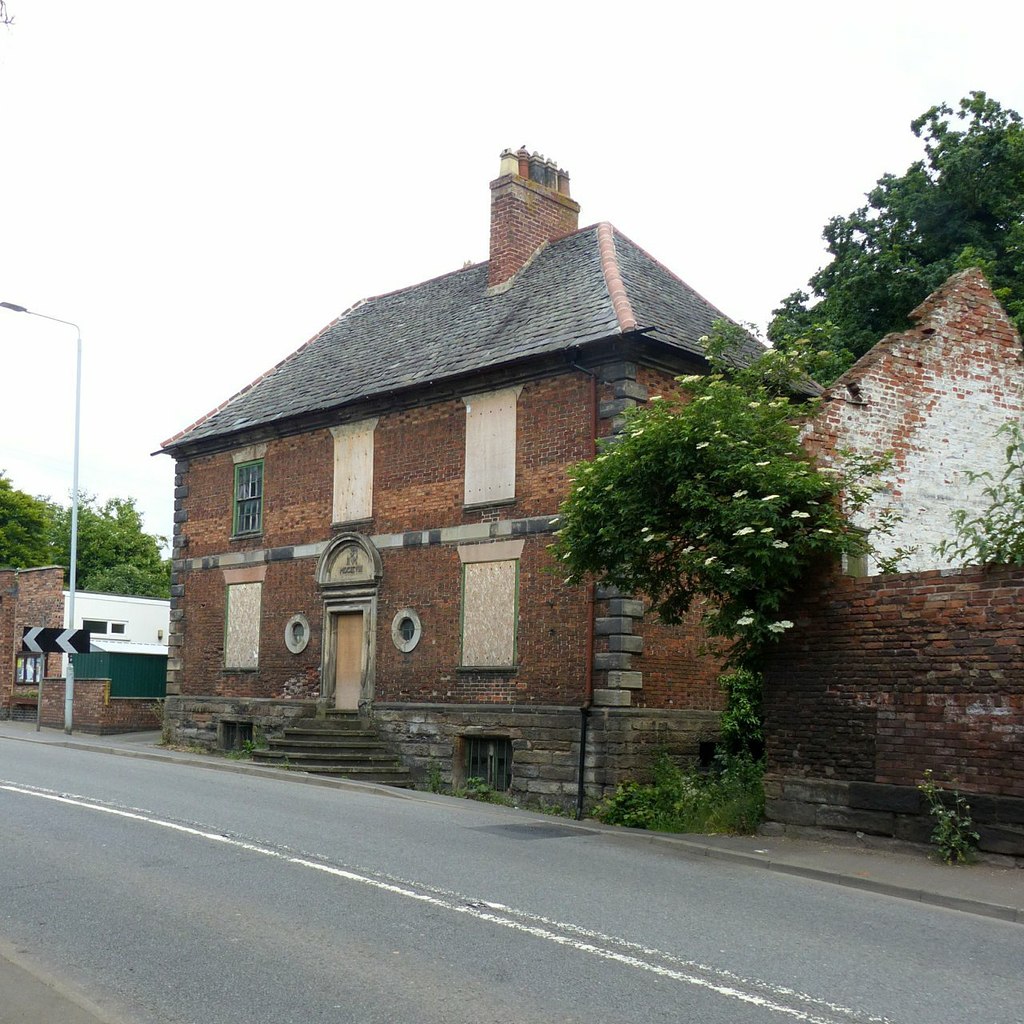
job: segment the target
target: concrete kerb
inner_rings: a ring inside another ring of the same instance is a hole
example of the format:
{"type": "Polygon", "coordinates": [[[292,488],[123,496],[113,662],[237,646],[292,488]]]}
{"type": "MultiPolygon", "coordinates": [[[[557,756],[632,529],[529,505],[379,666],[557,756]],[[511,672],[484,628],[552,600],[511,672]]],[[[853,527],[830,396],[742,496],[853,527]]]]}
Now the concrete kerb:
{"type": "MultiPolygon", "coordinates": [[[[919,856],[895,854],[888,857],[875,851],[843,851],[828,843],[805,840],[791,840],[799,849],[799,857],[775,856],[766,848],[778,838],[675,835],[604,825],[596,821],[576,822],[500,805],[488,805],[493,811],[520,818],[526,814],[535,821],[557,821],[565,827],[600,833],[625,841],[653,844],[687,858],[704,858],[746,866],[1018,924],[1024,924],[1024,871],[980,865],[966,868],[941,867],[919,856]],[[916,882],[865,876],[864,865],[883,868],[898,876],[930,873],[943,883],[930,888],[916,882]],[[1014,903],[999,902],[993,897],[972,897],[956,890],[961,882],[973,882],[994,891],[1011,888],[1014,903]],[[861,858],[844,871],[799,861],[811,859],[830,861],[861,858]]],[[[452,797],[358,781],[324,777],[293,770],[260,766],[187,751],[151,749],[159,742],[159,735],[124,737],[83,738],[41,734],[17,728],[21,723],[0,722],[0,739],[59,746],[171,764],[186,764],[211,770],[251,775],[269,780],[374,793],[392,798],[451,804],[452,797]]]]}
{"type": "Polygon", "coordinates": [[[182,764],[214,771],[252,775],[278,781],[296,782],[308,785],[375,792],[388,797],[406,799],[412,796],[410,792],[380,784],[319,776],[291,769],[269,767],[186,751],[141,749],[127,744],[140,742],[113,738],[100,738],[80,739],[76,737],[42,737],[34,733],[23,735],[4,734],[2,727],[11,723],[0,723],[0,739],[54,746],[170,764],[182,764]]]}

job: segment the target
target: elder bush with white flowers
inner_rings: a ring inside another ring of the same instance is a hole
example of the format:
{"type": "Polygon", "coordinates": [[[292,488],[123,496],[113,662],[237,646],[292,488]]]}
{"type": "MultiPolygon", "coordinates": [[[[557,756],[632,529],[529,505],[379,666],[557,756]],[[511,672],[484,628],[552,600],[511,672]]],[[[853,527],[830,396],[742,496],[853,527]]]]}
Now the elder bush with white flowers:
{"type": "Polygon", "coordinates": [[[605,445],[593,461],[580,463],[571,470],[572,491],[562,506],[554,552],[569,583],[589,576],[646,598],[664,621],[677,623],[699,598],[708,635],[727,642],[728,664],[756,668],[760,650],[794,626],[779,609],[813,565],[865,550],[865,542],[840,509],[839,495],[844,492],[848,516],[873,493],[862,481],[877,472],[881,463],[847,456],[843,472],[817,468],[801,447],[797,421],[802,410],[789,399],[808,378],[813,355],[799,346],[770,350],[752,366],[737,370],[724,362],[737,328],[721,323],[708,341],[714,373],[679,379],[684,398],[654,397],[643,407],[627,411],[623,435],[605,445]]]}

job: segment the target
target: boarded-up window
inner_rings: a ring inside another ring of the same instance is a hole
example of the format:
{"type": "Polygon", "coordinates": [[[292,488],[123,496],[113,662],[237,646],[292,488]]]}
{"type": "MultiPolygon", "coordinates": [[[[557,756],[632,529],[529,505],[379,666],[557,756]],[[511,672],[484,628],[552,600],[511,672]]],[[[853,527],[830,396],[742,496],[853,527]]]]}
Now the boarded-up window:
{"type": "Polygon", "coordinates": [[[471,505],[511,499],[515,497],[516,446],[516,408],[521,386],[467,397],[463,399],[466,405],[465,482],[464,503],[471,505]]]}
{"type": "Polygon", "coordinates": [[[518,570],[523,541],[461,546],[459,551],[463,566],[462,643],[461,665],[468,667],[513,667],[516,662],[516,639],[518,608],[518,570]]]}
{"type": "Polygon", "coordinates": [[[246,670],[257,669],[258,663],[262,583],[251,582],[227,585],[225,642],[224,649],[224,664],[226,669],[239,669],[246,670]]]}
{"type": "Polygon", "coordinates": [[[334,439],[334,478],[333,521],[337,523],[367,519],[372,516],[373,462],[374,430],[377,422],[375,418],[331,428],[331,432],[334,439]]]}

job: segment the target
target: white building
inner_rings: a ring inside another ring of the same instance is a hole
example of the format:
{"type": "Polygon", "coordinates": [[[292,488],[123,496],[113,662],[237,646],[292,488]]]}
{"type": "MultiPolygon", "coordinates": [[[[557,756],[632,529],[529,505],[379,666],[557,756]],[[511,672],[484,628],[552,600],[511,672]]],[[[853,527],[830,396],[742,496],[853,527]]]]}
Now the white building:
{"type": "Polygon", "coordinates": [[[119,649],[119,643],[161,645],[165,654],[169,628],[170,600],[77,591],[75,597],[75,623],[69,623],[69,592],[64,590],[64,628],[88,629],[93,640],[100,642],[100,649],[108,650],[119,649]]]}

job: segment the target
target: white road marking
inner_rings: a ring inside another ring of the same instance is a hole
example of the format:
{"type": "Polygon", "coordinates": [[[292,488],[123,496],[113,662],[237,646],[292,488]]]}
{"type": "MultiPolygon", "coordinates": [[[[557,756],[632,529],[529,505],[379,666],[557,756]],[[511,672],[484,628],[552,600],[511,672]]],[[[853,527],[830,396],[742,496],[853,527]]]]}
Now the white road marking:
{"type": "Polygon", "coordinates": [[[822,1000],[791,989],[741,977],[728,971],[684,959],[656,949],[490,901],[475,899],[419,883],[371,876],[226,835],[156,817],[146,812],[118,808],[90,799],[8,782],[0,782],[0,790],[68,805],[164,828],[178,833],[240,849],[459,914],[463,914],[580,952],[696,987],[810,1024],[892,1024],[891,1020],[822,1000]]]}

